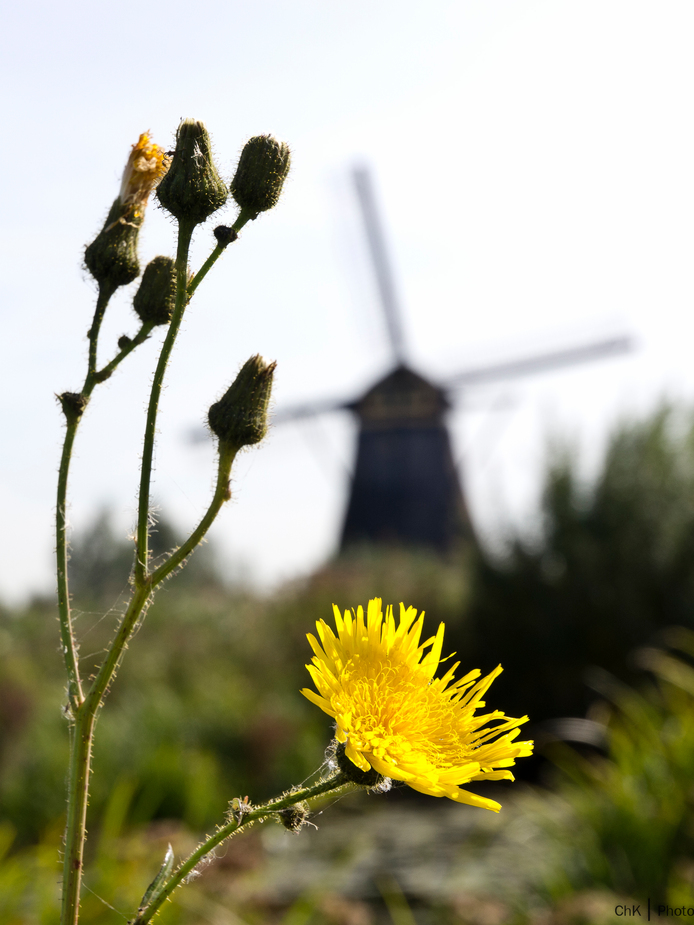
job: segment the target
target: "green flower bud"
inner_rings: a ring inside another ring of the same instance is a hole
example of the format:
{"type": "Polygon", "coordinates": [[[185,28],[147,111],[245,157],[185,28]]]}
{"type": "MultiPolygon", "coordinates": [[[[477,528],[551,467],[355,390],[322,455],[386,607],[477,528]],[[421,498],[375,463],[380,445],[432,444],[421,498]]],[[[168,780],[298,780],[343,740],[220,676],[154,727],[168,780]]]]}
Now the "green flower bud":
{"type": "Polygon", "coordinates": [[[279,199],[285,179],[290,167],[290,151],[288,146],[269,135],[252,137],[244,146],[231,187],[231,192],[235,200],[240,207],[252,213],[254,218],[261,212],[274,207],[279,199]]]}
{"type": "Polygon", "coordinates": [[[133,299],[133,308],[143,322],[150,322],[156,325],[166,324],[170,322],[175,305],[176,295],[176,273],[174,261],[170,257],[156,256],[146,267],[139,287],[133,299]]]}
{"type": "Polygon", "coordinates": [[[213,233],[220,247],[224,248],[238,239],[238,234],[234,228],[229,226],[221,225],[214,229],[213,233]]]}
{"type": "Polygon", "coordinates": [[[245,363],[234,382],[221,399],[210,407],[208,415],[209,426],[222,443],[237,450],[244,446],[256,444],[264,437],[267,431],[267,417],[273,377],[276,363],[266,364],[260,355],[255,355],[245,363]]]}
{"type": "Polygon", "coordinates": [[[302,802],[282,810],[277,814],[280,818],[282,825],[291,832],[298,833],[303,826],[308,822],[310,815],[307,804],[302,802]]]}
{"type": "Polygon", "coordinates": [[[144,219],[144,212],[134,215],[129,205],[124,206],[119,196],[113,203],[103,228],[92,243],[85,249],[85,263],[87,268],[100,285],[115,289],[131,282],[139,276],[140,268],[137,251],[137,245],[140,228],[144,219]]]}
{"type": "Polygon", "coordinates": [[[195,120],[187,119],[181,122],[177,131],[176,146],[171,165],[158,187],[157,195],[162,206],[180,221],[186,221],[196,224],[202,222],[210,215],[223,206],[227,198],[227,190],[218,173],[212,158],[210,138],[203,124],[195,120]]]}

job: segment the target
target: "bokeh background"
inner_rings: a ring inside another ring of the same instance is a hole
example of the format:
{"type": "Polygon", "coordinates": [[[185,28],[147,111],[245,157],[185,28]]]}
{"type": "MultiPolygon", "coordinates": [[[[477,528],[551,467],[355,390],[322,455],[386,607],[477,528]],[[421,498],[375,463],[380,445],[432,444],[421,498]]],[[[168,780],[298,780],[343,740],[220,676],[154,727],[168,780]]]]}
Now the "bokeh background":
{"type": "MultiPolygon", "coordinates": [[[[117,922],[131,914],[170,839],[180,853],[219,818],[233,795],[267,796],[305,777],[320,764],[330,728],[296,692],[304,684],[305,634],[334,601],[348,607],[376,595],[412,603],[446,623],[450,649],[486,670],[503,661],[497,704],[511,714],[530,713],[540,756],[520,772],[526,782],[501,790],[501,816],[409,799],[401,792],[330,807],[300,839],[274,828],[231,847],[166,914],[168,922],[263,923],[603,923],[625,902],[694,906],[692,636],[694,625],[693,247],[692,8],[687,2],[530,0],[318,3],[67,3],[28,2],[5,12],[0,61],[4,91],[3,199],[0,498],[6,527],[0,538],[0,913],[9,923],[53,923],[67,735],[58,711],[63,689],[52,598],[52,510],[62,422],[53,396],[82,382],[94,289],[80,259],[114,199],[129,147],[144,129],[168,149],[181,116],[205,120],[227,178],[247,136],[271,131],[293,147],[293,167],[281,204],[242,232],[192,302],[171,366],[160,419],[155,488],[161,553],[188,531],[207,507],[215,447],[189,439],[244,360],[255,351],[278,362],[274,407],[357,395],[388,369],[389,347],[350,176],[354,164],[368,164],[376,182],[413,365],[435,381],[470,367],[624,333],[636,343],[630,356],[465,391],[449,416],[454,452],[480,544],[443,560],[426,550],[372,548],[335,560],[354,454],[355,424],[344,412],[277,427],[235,470],[232,500],[188,570],[162,592],[126,661],[100,723],[90,825],[93,872],[86,881],[85,922],[117,922]]],[[[85,667],[104,650],[127,588],[144,407],[160,335],[152,338],[95,394],[79,436],[70,509],[78,635],[85,667]]],[[[142,260],[173,250],[173,225],[152,202],[141,239],[142,260]]],[[[126,290],[109,310],[101,339],[103,354],[136,324],[126,290]]],[[[232,208],[198,231],[191,261],[199,265],[212,245],[211,227],[232,208]]]]}

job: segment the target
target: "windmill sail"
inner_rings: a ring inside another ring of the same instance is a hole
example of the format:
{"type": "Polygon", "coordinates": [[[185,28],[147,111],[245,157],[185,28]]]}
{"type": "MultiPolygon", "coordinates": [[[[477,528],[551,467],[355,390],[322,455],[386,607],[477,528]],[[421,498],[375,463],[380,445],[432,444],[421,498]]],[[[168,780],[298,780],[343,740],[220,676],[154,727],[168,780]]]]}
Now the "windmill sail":
{"type": "Polygon", "coordinates": [[[405,341],[400,308],[396,293],[396,289],[381,224],[379,217],[370,172],[362,166],[354,169],[353,176],[357,195],[360,205],[367,239],[394,361],[397,366],[405,362],[405,341]]]}

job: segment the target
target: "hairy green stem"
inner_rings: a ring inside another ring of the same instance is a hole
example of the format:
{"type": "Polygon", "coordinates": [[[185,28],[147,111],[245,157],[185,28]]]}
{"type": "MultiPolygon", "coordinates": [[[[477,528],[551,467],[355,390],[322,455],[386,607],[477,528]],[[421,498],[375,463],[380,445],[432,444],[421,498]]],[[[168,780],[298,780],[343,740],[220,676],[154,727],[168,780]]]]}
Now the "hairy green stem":
{"type": "MultiPolygon", "coordinates": [[[[154,587],[181,563],[204,536],[229,494],[230,472],[236,450],[220,450],[217,486],[210,507],[189,539],[156,573],[156,582],[146,567],[148,558],[149,496],[157,413],[165,372],[189,297],[186,292],[189,248],[194,225],[182,225],[179,231],[177,258],[177,289],[176,304],[156,369],[151,391],[146,424],[138,517],[138,545],[135,569],[135,585],[132,597],[112,642],[86,697],[80,693],[80,703],[74,708],[75,724],[72,730],[68,801],[68,823],[66,828],[62,925],[77,925],[85,840],[92,739],[99,710],[128,643],[150,599],[154,587]]],[[[90,351],[90,366],[83,394],[88,396],[97,383],[107,378],[126,355],[148,336],[153,326],[145,323],[134,339],[106,366],[97,373],[95,345],[90,351]]],[[[90,330],[90,342],[101,321],[103,310],[90,330]]]]}
{"type": "Polygon", "coordinates": [[[179,231],[176,261],[177,287],[175,307],[154,375],[147,414],[139,491],[137,531],[137,544],[134,576],[136,588],[142,586],[147,582],[149,551],[149,514],[150,492],[157,413],[165,373],[189,297],[187,292],[188,276],[188,257],[194,224],[182,221],[179,225],[179,231]]]}
{"type": "MultiPolygon", "coordinates": [[[[137,540],[133,595],[112,642],[86,697],[82,690],[70,613],[67,573],[66,502],[68,476],[72,449],[81,414],[66,415],[68,421],[59,474],[57,514],[57,567],[61,637],[67,669],[71,716],[73,720],[70,733],[70,762],[68,788],[68,816],[66,828],[61,925],[78,924],[85,839],[92,743],[98,713],[128,642],[150,599],[154,588],[183,562],[205,535],[225,501],[230,498],[229,483],[230,471],[237,449],[220,446],[217,486],[208,510],[187,541],[152,575],[149,571],[149,503],[157,413],[166,370],[188,301],[224,248],[217,248],[188,287],[188,257],[194,224],[180,222],[176,263],[177,286],[175,307],[154,375],[147,414],[138,505],[137,540]]],[[[135,337],[101,370],[97,369],[98,336],[107,304],[115,290],[100,290],[89,336],[88,370],[80,397],[86,404],[95,386],[109,378],[121,361],[150,335],[153,325],[145,322],[135,337]]],[[[238,231],[253,216],[242,211],[233,228],[238,231]]]]}
{"type": "MultiPolygon", "coordinates": [[[[77,414],[68,418],[60,461],[56,505],[56,566],[61,643],[68,679],[68,701],[73,715],[83,701],[83,696],[79,671],[77,653],[72,624],[68,578],[67,501],[68,480],[73,447],[81,416],[77,414]]],[[[148,323],[143,325],[133,340],[115,356],[113,360],[100,371],[96,371],[98,338],[105,310],[116,288],[112,287],[100,287],[93,320],[88,334],[89,342],[88,369],[80,395],[86,405],[95,386],[109,377],[125,357],[147,338],[153,326],[148,323]]]]}
{"type": "Polygon", "coordinates": [[[137,917],[133,920],[132,925],[145,925],[150,922],[170,895],[214,848],[243,828],[256,821],[262,821],[281,811],[297,804],[337,790],[358,789],[358,785],[351,783],[344,773],[340,772],[334,776],[310,787],[292,791],[285,796],[279,797],[257,807],[249,807],[247,811],[237,812],[227,824],[220,827],[199,846],[167,881],[161,889],[145,907],[139,909],[137,917]]]}
{"type": "Polygon", "coordinates": [[[231,498],[229,482],[232,465],[238,450],[232,447],[220,445],[217,480],[213,498],[207,511],[189,538],[157,569],[151,574],[151,584],[153,589],[178,567],[179,567],[202,540],[211,526],[225,501],[231,498]]]}
{"type": "Polygon", "coordinates": [[[110,285],[100,285],[95,312],[91,326],[88,332],[89,346],[87,379],[85,385],[87,384],[96,371],[97,363],[97,356],[98,338],[106,307],[117,287],[110,285]]]}
{"type": "Polygon", "coordinates": [[[67,524],[66,510],[68,477],[72,451],[80,418],[75,418],[68,421],[63,446],[59,470],[56,510],[56,545],[58,604],[61,643],[68,679],[68,699],[70,710],[73,715],[82,703],[83,699],[77,656],[77,650],[72,625],[67,566],[68,559],[67,524]]]}
{"type": "Polygon", "coordinates": [[[79,901],[83,866],[91,750],[95,717],[80,709],[71,731],[71,750],[69,772],[68,814],[65,837],[61,925],[77,925],[79,913],[79,901]]]}
{"type": "Polygon", "coordinates": [[[127,645],[150,599],[154,587],[183,562],[194,548],[203,538],[225,501],[229,499],[229,479],[236,449],[220,447],[217,484],[210,506],[191,536],[155,573],[147,576],[144,583],[136,588],[104,660],[83,702],[77,712],[71,748],[70,781],[68,802],[69,816],[65,842],[63,913],[63,925],[77,925],[84,844],[86,835],[86,817],[92,741],[98,712],[127,645]]]}
{"type": "Polygon", "coordinates": [[[144,322],[134,338],[128,342],[126,346],[121,349],[111,362],[110,362],[100,370],[94,372],[93,377],[96,383],[100,383],[108,379],[126,356],[130,354],[133,350],[147,339],[152,330],[155,326],[153,322],[144,322]]]}
{"type": "MultiPolygon", "coordinates": [[[[66,506],[69,470],[74,442],[82,413],[66,415],[67,424],[59,471],[56,512],[56,543],[58,602],[61,640],[68,678],[68,700],[72,723],[70,730],[70,760],[68,776],[68,803],[65,842],[62,903],[62,925],[72,925],[77,922],[83,858],[90,759],[95,713],[85,710],[71,616],[67,566],[68,554],[66,506]]],[[[109,376],[127,354],[146,338],[152,326],[144,325],[127,348],[121,350],[101,373],[96,373],[99,330],[108,302],[115,291],[115,287],[100,287],[99,294],[91,327],[88,333],[89,343],[88,369],[80,396],[86,404],[96,384],[109,376]]]]}
{"type": "MultiPolygon", "coordinates": [[[[189,299],[191,297],[214,264],[229,245],[217,245],[213,250],[201,267],[191,280],[189,281],[187,289],[189,299]]],[[[242,209],[232,227],[232,231],[238,233],[245,224],[257,216],[253,213],[242,209]]]]}

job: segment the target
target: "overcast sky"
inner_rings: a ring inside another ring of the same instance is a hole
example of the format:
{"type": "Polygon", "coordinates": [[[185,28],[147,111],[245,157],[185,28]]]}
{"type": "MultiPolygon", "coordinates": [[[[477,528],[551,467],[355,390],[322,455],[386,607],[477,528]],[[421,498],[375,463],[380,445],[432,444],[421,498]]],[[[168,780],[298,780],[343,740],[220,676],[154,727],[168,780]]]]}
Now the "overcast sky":
{"type": "MultiPolygon", "coordinates": [[[[268,0],[154,4],[26,1],[6,11],[0,47],[5,142],[2,146],[2,288],[0,504],[3,514],[0,599],[17,602],[34,590],[52,590],[52,515],[62,424],[53,393],[81,386],[95,289],[81,266],[83,248],[96,234],[116,193],[130,146],[144,129],[168,149],[181,116],[206,121],[221,170],[229,178],[245,138],[269,131],[292,145],[294,165],[281,204],[247,228],[205,282],[189,309],[167,378],[156,460],[155,500],[182,530],[191,527],[207,506],[213,475],[213,447],[185,441],[246,358],[255,351],[278,362],[275,408],[331,396],[352,398],[388,369],[389,349],[350,180],[354,163],[370,164],[377,186],[414,367],[435,378],[478,364],[621,332],[633,334],[639,346],[633,356],[466,392],[450,421],[472,513],[482,535],[494,539],[510,527],[532,531],[548,436],[561,435],[580,446],[589,472],[617,419],[646,413],[664,397],[691,402],[694,391],[693,169],[694,5],[674,0],[353,0],[349,3],[268,0]]],[[[354,424],[341,414],[276,428],[264,445],[245,454],[234,476],[234,498],[212,530],[232,574],[252,575],[265,586],[311,569],[335,550],[353,458],[354,424]]],[[[71,523],[78,530],[109,505],[123,536],[132,528],[146,394],[162,334],[157,334],[96,391],[79,434],[71,487],[71,523]]],[[[137,330],[128,291],[122,291],[105,320],[100,353],[107,360],[119,335],[137,330]]],[[[174,253],[173,226],[152,203],[142,237],[142,258],[174,253]]],[[[212,247],[211,226],[234,214],[230,208],[196,233],[192,264],[198,266],[212,247]]]]}

